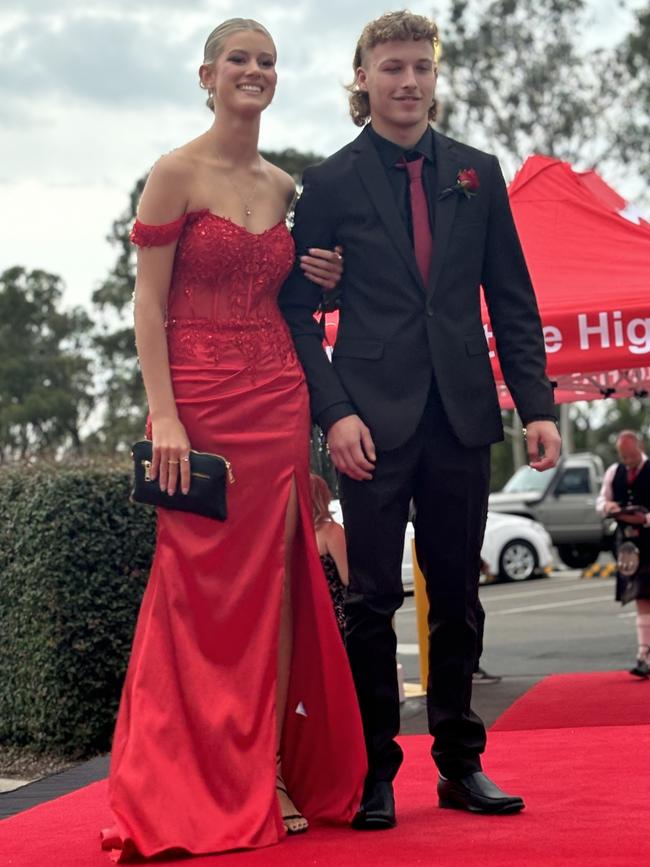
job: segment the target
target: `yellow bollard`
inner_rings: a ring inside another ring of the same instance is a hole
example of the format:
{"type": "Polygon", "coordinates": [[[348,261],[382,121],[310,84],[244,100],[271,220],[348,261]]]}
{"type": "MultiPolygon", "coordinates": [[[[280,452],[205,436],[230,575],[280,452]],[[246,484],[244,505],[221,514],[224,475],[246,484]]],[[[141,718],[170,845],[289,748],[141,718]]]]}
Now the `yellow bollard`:
{"type": "Polygon", "coordinates": [[[428,679],[428,615],[429,607],[424,576],[418,564],[414,539],[412,545],[413,570],[414,578],[414,594],[419,650],[419,656],[421,683],[422,690],[426,692],[428,679]]]}

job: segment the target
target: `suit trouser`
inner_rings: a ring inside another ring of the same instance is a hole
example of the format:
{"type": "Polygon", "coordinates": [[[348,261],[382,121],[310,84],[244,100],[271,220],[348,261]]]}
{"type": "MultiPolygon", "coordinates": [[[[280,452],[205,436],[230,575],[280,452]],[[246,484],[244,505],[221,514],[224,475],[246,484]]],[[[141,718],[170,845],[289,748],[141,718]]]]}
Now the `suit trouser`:
{"type": "Polygon", "coordinates": [[[429,606],[429,678],[427,688],[427,710],[433,757],[442,775],[455,778],[479,770],[486,739],[484,724],[470,708],[472,681],[479,641],[477,616],[480,552],[486,522],[490,464],[489,447],[467,448],[461,445],[451,430],[437,393],[433,389],[418,428],[407,442],[394,450],[378,453],[372,481],[359,481],[340,475],[340,493],[348,550],[350,582],[346,605],[346,644],[360,704],[369,762],[369,780],[392,780],[402,762],[402,751],[395,739],[401,725],[396,667],[396,638],[391,619],[404,600],[401,571],[404,538],[411,497],[416,505],[415,540],[418,562],[425,577],[429,606]]]}
{"type": "Polygon", "coordinates": [[[484,635],[486,615],[480,600],[478,598],[476,611],[477,623],[477,644],[474,669],[474,672],[478,671],[480,665],[480,661],[483,651],[484,635]]]}

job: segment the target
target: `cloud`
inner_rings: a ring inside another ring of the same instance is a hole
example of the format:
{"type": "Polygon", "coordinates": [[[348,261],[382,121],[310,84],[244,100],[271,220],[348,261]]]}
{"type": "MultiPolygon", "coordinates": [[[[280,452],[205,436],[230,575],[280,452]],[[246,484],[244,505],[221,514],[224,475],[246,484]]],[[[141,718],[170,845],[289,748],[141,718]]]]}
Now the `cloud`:
{"type": "Polygon", "coordinates": [[[0,96],[3,100],[12,98],[16,108],[21,98],[32,103],[51,97],[76,98],[96,103],[129,106],[154,102],[180,102],[187,99],[190,76],[182,73],[190,63],[194,48],[187,39],[172,40],[161,24],[125,19],[83,17],[61,22],[43,20],[20,23],[0,36],[0,96]]]}
{"type": "MultiPolygon", "coordinates": [[[[9,1],[0,17],[0,100],[7,103],[3,110],[4,121],[22,122],[21,101],[31,103],[48,98],[78,99],[113,107],[185,105],[195,92],[203,42],[212,28],[223,19],[242,12],[232,0],[210,3],[194,3],[188,10],[176,0],[155,0],[134,5],[130,0],[79,5],[69,0],[29,0],[28,4],[9,1]]],[[[356,39],[364,23],[384,10],[373,0],[361,0],[351,9],[347,0],[333,0],[326,4],[312,0],[297,3],[252,1],[244,13],[256,17],[270,29],[278,45],[281,71],[292,70],[294,75],[311,76],[312,92],[321,80],[331,80],[335,69],[349,66],[356,39]]]]}
{"type": "MultiPolygon", "coordinates": [[[[27,15],[31,17],[47,15],[58,15],[78,12],[80,4],[77,0],[4,0],[2,10],[3,15],[27,15]]],[[[104,0],[84,0],[83,9],[85,14],[101,14],[105,16],[109,12],[119,15],[133,11],[134,3],[130,0],[110,0],[110,5],[104,0]]],[[[142,0],[138,5],[139,9],[147,13],[161,10],[178,9],[180,0],[142,0]]],[[[212,2],[205,0],[194,0],[194,8],[201,7],[220,11],[221,8],[226,10],[233,5],[229,0],[212,2]]]]}
{"type": "MultiPolygon", "coordinates": [[[[208,9],[200,5],[185,11],[176,0],[146,4],[143,11],[134,11],[132,3],[114,3],[107,7],[85,6],[80,13],[71,3],[54,4],[44,0],[34,0],[28,5],[29,15],[17,5],[2,14],[0,22],[0,112],[5,123],[23,124],[35,106],[46,100],[78,100],[114,108],[150,107],[190,105],[197,92],[197,70],[202,58],[202,43],[215,24],[232,13],[230,0],[208,9]]],[[[296,7],[280,4],[268,4],[262,17],[271,29],[282,30],[285,62],[304,52],[313,37],[303,40],[301,23],[311,4],[296,7]]]]}

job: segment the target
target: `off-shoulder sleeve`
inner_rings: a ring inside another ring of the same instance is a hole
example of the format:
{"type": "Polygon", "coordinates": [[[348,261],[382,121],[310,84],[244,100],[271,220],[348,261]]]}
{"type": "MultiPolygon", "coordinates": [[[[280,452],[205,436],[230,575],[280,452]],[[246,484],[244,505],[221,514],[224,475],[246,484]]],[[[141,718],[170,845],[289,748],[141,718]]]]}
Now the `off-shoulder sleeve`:
{"type": "Polygon", "coordinates": [[[137,217],[130,234],[130,239],[133,244],[142,247],[164,246],[177,240],[181,233],[188,214],[183,214],[178,219],[168,223],[156,225],[143,224],[137,217]]]}

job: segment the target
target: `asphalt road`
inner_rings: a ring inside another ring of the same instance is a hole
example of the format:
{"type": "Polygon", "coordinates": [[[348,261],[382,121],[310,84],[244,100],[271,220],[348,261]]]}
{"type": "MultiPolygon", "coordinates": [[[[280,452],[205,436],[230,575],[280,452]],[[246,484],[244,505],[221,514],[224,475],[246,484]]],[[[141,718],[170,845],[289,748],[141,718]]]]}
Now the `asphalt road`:
{"type": "MultiPolygon", "coordinates": [[[[628,668],[634,660],[636,648],[634,604],[623,607],[614,600],[614,580],[598,578],[584,579],[576,569],[553,572],[550,577],[516,583],[483,585],[479,591],[487,614],[485,644],[481,665],[490,672],[505,677],[538,677],[553,673],[599,671],[628,668]]],[[[407,598],[395,621],[398,640],[398,660],[403,664],[405,680],[416,681],[419,676],[415,605],[413,598],[407,598]]]]}

